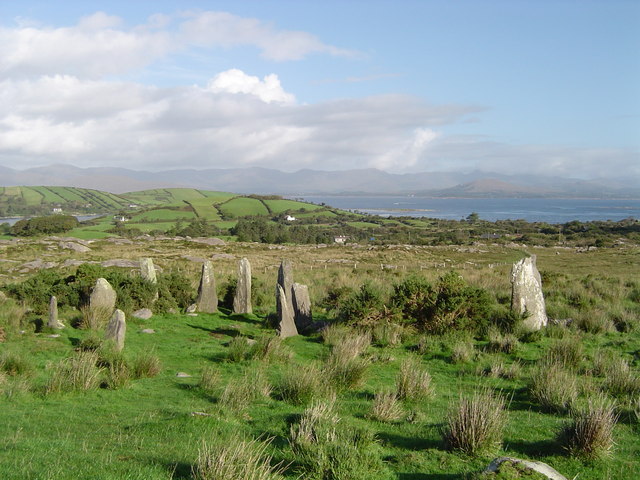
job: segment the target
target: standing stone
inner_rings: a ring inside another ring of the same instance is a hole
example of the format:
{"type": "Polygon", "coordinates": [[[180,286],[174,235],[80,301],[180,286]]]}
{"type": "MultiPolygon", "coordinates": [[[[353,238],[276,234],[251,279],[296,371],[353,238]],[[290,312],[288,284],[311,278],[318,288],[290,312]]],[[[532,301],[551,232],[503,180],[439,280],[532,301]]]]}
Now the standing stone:
{"type": "Polygon", "coordinates": [[[541,278],[536,266],[536,258],[533,254],[531,257],[525,258],[514,264],[511,271],[512,294],[511,309],[521,315],[526,314],[523,324],[530,330],[537,330],[546,326],[548,321],[541,284],[541,278]]]}
{"type": "Polygon", "coordinates": [[[218,303],[215,281],[212,265],[210,261],[204,261],[202,269],[202,274],[196,302],[198,311],[205,313],[214,313],[218,311],[217,307],[218,303]]]}
{"type": "Polygon", "coordinates": [[[49,309],[49,315],[47,327],[51,328],[56,329],[65,328],[64,324],[61,323],[58,318],[58,310],[57,299],[55,296],[51,296],[50,300],[49,309]]]}
{"type": "Polygon", "coordinates": [[[125,336],[126,330],[125,314],[118,308],[113,314],[105,330],[105,341],[113,341],[116,349],[120,352],[124,347],[125,336]]]}
{"type": "Polygon", "coordinates": [[[148,258],[140,258],[140,266],[141,276],[145,279],[154,284],[157,284],[157,279],[155,267],[152,259],[147,257],[148,258]]]}
{"type": "Polygon", "coordinates": [[[233,313],[242,314],[252,313],[251,294],[251,267],[247,258],[243,258],[239,261],[238,268],[238,275],[233,306],[233,313]]]}
{"type": "MultiPolygon", "coordinates": [[[[146,280],[155,285],[157,284],[157,277],[155,267],[151,258],[147,257],[140,259],[140,269],[142,278],[146,280]]],[[[157,299],[158,301],[159,296],[157,288],[153,299],[154,303],[157,299]]]]}
{"type": "Polygon", "coordinates": [[[293,274],[292,265],[290,261],[284,258],[281,262],[278,272],[278,278],[277,283],[283,290],[285,294],[288,307],[291,312],[293,312],[292,290],[293,286],[293,274]]]}
{"type": "Polygon", "coordinates": [[[298,333],[295,322],[293,312],[289,306],[283,289],[280,285],[276,285],[276,298],[278,322],[278,330],[280,338],[285,338],[297,335],[298,333]]]}
{"type": "Polygon", "coordinates": [[[297,283],[293,283],[293,300],[295,324],[298,331],[304,331],[312,324],[311,303],[307,285],[297,283]]]}
{"type": "Polygon", "coordinates": [[[89,303],[91,311],[96,312],[106,312],[104,313],[110,317],[115,307],[116,299],[116,292],[106,279],[102,278],[98,278],[90,296],[90,300],[89,303]]]}

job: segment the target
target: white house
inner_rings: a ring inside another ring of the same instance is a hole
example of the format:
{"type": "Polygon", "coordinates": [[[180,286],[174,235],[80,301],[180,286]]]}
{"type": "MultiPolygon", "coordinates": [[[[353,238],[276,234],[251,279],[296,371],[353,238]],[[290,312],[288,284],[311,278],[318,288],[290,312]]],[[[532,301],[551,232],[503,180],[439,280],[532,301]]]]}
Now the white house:
{"type": "Polygon", "coordinates": [[[345,244],[347,240],[348,237],[346,236],[335,236],[334,238],[334,242],[340,244],[345,244]]]}
{"type": "Polygon", "coordinates": [[[285,220],[288,221],[296,221],[296,217],[290,215],[286,215],[285,220]]]}

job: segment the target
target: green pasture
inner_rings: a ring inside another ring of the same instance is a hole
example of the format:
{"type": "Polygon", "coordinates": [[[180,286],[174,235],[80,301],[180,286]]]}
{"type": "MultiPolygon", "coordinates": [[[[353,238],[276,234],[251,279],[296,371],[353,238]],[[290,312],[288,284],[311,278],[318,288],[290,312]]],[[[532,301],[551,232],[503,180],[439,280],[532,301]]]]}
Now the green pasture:
{"type": "Polygon", "coordinates": [[[41,197],[41,202],[37,203],[46,203],[48,204],[53,203],[57,204],[66,201],[62,197],[47,187],[41,186],[35,187],[17,187],[26,190],[31,190],[42,196],[41,197]]]}
{"type": "Polygon", "coordinates": [[[142,213],[132,216],[130,223],[134,223],[157,222],[176,221],[180,219],[188,221],[196,217],[193,211],[179,210],[173,209],[159,208],[146,211],[142,213]]]}
{"type": "Polygon", "coordinates": [[[218,210],[228,218],[235,218],[250,215],[268,215],[269,213],[264,204],[259,200],[247,197],[237,197],[218,205],[218,210]]]}
{"type": "Polygon", "coordinates": [[[188,201],[187,203],[192,209],[197,217],[212,221],[220,220],[221,218],[218,210],[215,205],[215,199],[208,197],[188,201]]]}
{"type": "Polygon", "coordinates": [[[267,199],[263,201],[268,207],[273,214],[278,214],[282,213],[286,211],[292,211],[297,212],[302,210],[309,211],[317,210],[323,208],[323,207],[313,204],[291,200],[283,199],[267,199]]]}

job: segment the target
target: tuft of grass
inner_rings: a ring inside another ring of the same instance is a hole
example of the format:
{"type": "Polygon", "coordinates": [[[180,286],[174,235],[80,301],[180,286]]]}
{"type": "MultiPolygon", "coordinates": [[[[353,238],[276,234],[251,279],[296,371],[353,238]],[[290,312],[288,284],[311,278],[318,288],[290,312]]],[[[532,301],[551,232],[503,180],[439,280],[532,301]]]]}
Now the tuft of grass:
{"type": "Polygon", "coordinates": [[[207,365],[202,370],[200,378],[199,385],[205,392],[209,394],[213,394],[218,388],[220,383],[220,373],[217,368],[207,365]]]}
{"type": "Polygon", "coordinates": [[[62,393],[97,389],[100,384],[100,378],[103,370],[97,365],[98,361],[98,354],[94,352],[79,352],[73,356],[62,360],[53,366],[52,372],[45,386],[45,394],[62,393]]]}
{"type": "Polygon", "coordinates": [[[336,340],[332,348],[332,354],[345,358],[355,358],[364,353],[371,344],[372,337],[370,333],[365,332],[363,333],[353,333],[336,340]]]}
{"type": "Polygon", "coordinates": [[[571,335],[558,340],[549,347],[545,355],[541,360],[543,364],[549,365],[556,364],[564,368],[574,370],[578,370],[582,363],[584,356],[584,352],[582,344],[579,337],[575,335],[571,335]]]}
{"type": "Polygon", "coordinates": [[[484,369],[482,373],[490,377],[497,378],[501,378],[513,380],[519,377],[521,373],[522,367],[519,361],[515,361],[508,366],[506,366],[504,362],[498,361],[491,364],[488,368],[484,369]]]}
{"type": "Polygon", "coordinates": [[[261,336],[253,346],[250,354],[252,358],[258,359],[268,363],[284,363],[291,359],[292,353],[290,349],[285,345],[280,337],[276,336],[261,336]]]}
{"type": "Polygon", "coordinates": [[[405,400],[409,400],[414,401],[423,399],[433,394],[432,379],[428,371],[422,367],[419,358],[412,356],[407,358],[402,362],[399,373],[396,378],[396,389],[398,398],[405,400]]]}
{"type": "Polygon", "coordinates": [[[353,334],[353,330],[346,326],[339,324],[331,324],[324,327],[321,331],[321,335],[324,343],[328,345],[333,346],[344,338],[353,334]]]}
{"type": "Polygon", "coordinates": [[[451,362],[456,364],[461,363],[466,363],[470,362],[473,358],[475,353],[475,348],[472,342],[468,340],[459,340],[454,343],[451,348],[451,362]]]}
{"type": "Polygon", "coordinates": [[[393,346],[399,346],[402,342],[404,333],[404,329],[402,326],[395,323],[386,323],[380,323],[374,326],[372,330],[372,338],[375,344],[382,347],[393,346]]]}
{"type": "Polygon", "coordinates": [[[29,375],[33,372],[34,368],[33,364],[26,356],[19,352],[12,350],[6,350],[0,354],[0,371],[4,372],[10,376],[29,375]]]}
{"type": "Polygon", "coordinates": [[[226,355],[228,360],[232,362],[241,362],[250,358],[253,347],[247,337],[237,336],[232,338],[230,342],[228,343],[226,355]]]}
{"type": "Polygon", "coordinates": [[[604,377],[603,388],[610,394],[614,396],[632,396],[640,392],[640,377],[632,371],[627,361],[623,358],[618,358],[612,360],[604,366],[604,377]]]}
{"type": "Polygon", "coordinates": [[[533,371],[531,378],[531,383],[529,389],[531,396],[545,409],[549,411],[563,412],[568,410],[576,399],[578,395],[578,382],[575,374],[567,370],[559,364],[553,363],[549,365],[543,363],[533,371]]]}
{"type": "Polygon", "coordinates": [[[132,368],[133,376],[135,379],[156,377],[162,369],[159,357],[152,352],[142,352],[135,356],[132,362],[132,368]]]}
{"type": "Polygon", "coordinates": [[[398,420],[403,416],[404,412],[399,400],[398,395],[394,392],[377,392],[374,396],[374,398],[371,409],[367,417],[382,422],[394,422],[398,420]]]}
{"type": "Polygon", "coordinates": [[[303,366],[291,365],[284,373],[278,387],[278,391],[283,400],[296,405],[307,405],[311,400],[320,398],[326,395],[328,388],[323,379],[322,372],[313,364],[301,365],[303,366]]]}
{"type": "Polygon", "coordinates": [[[82,316],[81,327],[87,329],[97,331],[103,329],[109,321],[113,313],[111,309],[103,306],[93,307],[86,305],[80,308],[82,316]]]}
{"type": "Polygon", "coordinates": [[[328,380],[330,385],[336,390],[357,388],[364,383],[370,362],[354,353],[351,349],[334,348],[327,358],[323,368],[323,373],[328,380]]]}
{"type": "Polygon", "coordinates": [[[614,322],[605,311],[589,311],[580,314],[576,319],[576,326],[581,330],[588,333],[599,334],[616,331],[616,328],[614,322]]]}
{"type": "Polygon", "coordinates": [[[446,447],[450,450],[458,450],[470,455],[477,455],[483,453],[492,453],[499,449],[502,443],[502,435],[506,420],[505,409],[506,399],[500,394],[494,394],[488,389],[480,389],[468,398],[461,397],[458,403],[448,414],[443,432],[443,437],[446,447]]]}
{"type": "Polygon", "coordinates": [[[268,398],[271,392],[271,387],[262,369],[254,365],[249,367],[243,376],[236,381],[232,381],[227,384],[220,397],[220,403],[234,411],[239,412],[246,410],[253,402],[263,398],[268,398]]]}
{"type": "Polygon", "coordinates": [[[497,327],[491,327],[487,333],[488,343],[487,347],[490,352],[503,352],[508,354],[515,353],[519,345],[519,341],[517,336],[513,334],[503,334],[497,327]]]}
{"type": "Polygon", "coordinates": [[[83,351],[96,351],[101,348],[103,343],[103,339],[95,332],[91,332],[91,333],[81,340],[78,346],[78,350],[83,351]]]}
{"type": "Polygon", "coordinates": [[[204,442],[198,452],[198,456],[195,464],[192,468],[192,476],[198,480],[225,480],[229,479],[240,480],[273,480],[282,479],[283,467],[279,464],[272,467],[272,456],[268,454],[267,450],[271,441],[261,442],[257,440],[244,440],[238,437],[226,438],[224,442],[219,440],[212,445],[204,442]]]}
{"type": "Polygon", "coordinates": [[[615,403],[603,395],[599,395],[589,399],[586,407],[576,409],[571,412],[571,422],[563,427],[559,435],[559,440],[563,447],[570,455],[591,460],[609,456],[614,443],[613,438],[613,430],[619,416],[615,411],[615,403]]]}

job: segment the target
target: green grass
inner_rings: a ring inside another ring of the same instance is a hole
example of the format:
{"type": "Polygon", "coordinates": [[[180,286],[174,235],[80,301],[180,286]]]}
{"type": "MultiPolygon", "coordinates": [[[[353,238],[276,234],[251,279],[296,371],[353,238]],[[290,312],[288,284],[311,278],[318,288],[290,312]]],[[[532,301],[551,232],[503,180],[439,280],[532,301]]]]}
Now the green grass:
{"type": "Polygon", "coordinates": [[[307,211],[311,211],[320,209],[324,207],[318,205],[284,199],[276,199],[272,200],[264,200],[265,205],[266,204],[273,214],[277,214],[282,213],[289,210],[297,212],[303,209],[307,211]]]}
{"type": "Polygon", "coordinates": [[[188,221],[196,217],[196,215],[191,211],[180,210],[161,208],[154,209],[132,216],[130,223],[142,223],[168,221],[176,221],[180,219],[188,221]]]}
{"type": "Polygon", "coordinates": [[[192,200],[187,202],[193,210],[198,218],[203,218],[211,221],[222,220],[218,210],[215,205],[215,201],[211,198],[200,198],[202,199],[192,200]]]}
{"type": "Polygon", "coordinates": [[[61,197],[53,191],[47,187],[41,186],[36,187],[16,187],[24,190],[29,189],[36,192],[41,195],[41,201],[37,203],[57,203],[64,202],[64,198],[61,197]]]}
{"type": "Polygon", "coordinates": [[[218,205],[218,208],[222,214],[229,218],[236,218],[241,216],[254,215],[268,215],[269,213],[264,204],[259,200],[246,197],[237,197],[218,205]]]}
{"type": "Polygon", "coordinates": [[[44,197],[40,192],[33,188],[23,187],[21,190],[22,195],[27,205],[37,205],[41,204],[44,197]]]}

